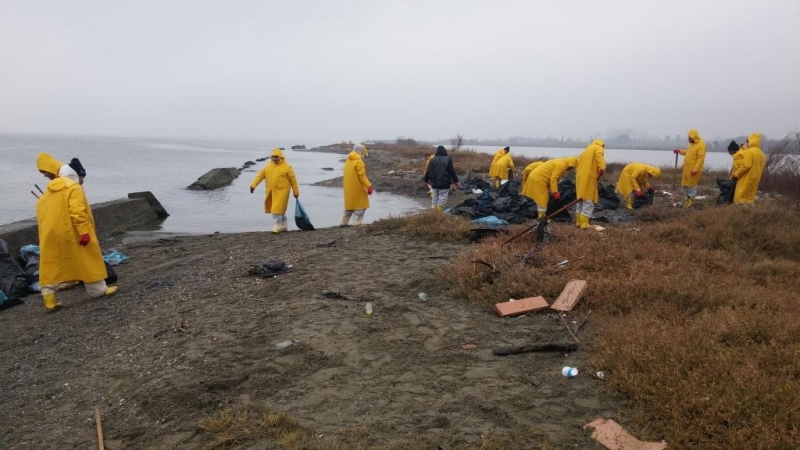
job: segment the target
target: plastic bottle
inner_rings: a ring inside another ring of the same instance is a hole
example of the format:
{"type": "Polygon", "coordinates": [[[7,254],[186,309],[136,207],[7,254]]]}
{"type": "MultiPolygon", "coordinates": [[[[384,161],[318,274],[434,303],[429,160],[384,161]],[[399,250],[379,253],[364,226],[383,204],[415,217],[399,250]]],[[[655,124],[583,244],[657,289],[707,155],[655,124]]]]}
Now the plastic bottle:
{"type": "Polygon", "coordinates": [[[574,367],[566,366],[564,367],[563,367],[561,372],[563,376],[568,378],[572,378],[578,375],[578,369],[574,367]]]}
{"type": "Polygon", "coordinates": [[[366,316],[371,317],[373,313],[372,304],[370,303],[366,303],[365,308],[365,310],[366,316]]]}

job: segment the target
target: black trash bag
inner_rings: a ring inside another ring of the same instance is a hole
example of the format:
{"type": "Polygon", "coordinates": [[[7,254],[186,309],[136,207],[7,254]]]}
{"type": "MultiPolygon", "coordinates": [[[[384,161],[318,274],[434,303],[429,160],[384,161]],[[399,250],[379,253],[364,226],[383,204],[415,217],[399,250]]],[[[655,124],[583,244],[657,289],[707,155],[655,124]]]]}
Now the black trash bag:
{"type": "Polygon", "coordinates": [[[24,269],[25,273],[29,276],[32,284],[38,281],[39,264],[40,257],[36,252],[32,251],[26,251],[26,247],[30,246],[25,246],[20,249],[20,259],[24,265],[24,269]]]}
{"type": "Polygon", "coordinates": [[[108,262],[104,261],[105,267],[107,271],[107,277],[104,281],[108,284],[113,284],[117,282],[118,281],[118,277],[115,271],[111,265],[108,262]]]}
{"type": "Polygon", "coordinates": [[[520,184],[517,180],[510,179],[505,183],[497,190],[496,197],[503,197],[514,196],[519,195],[520,191],[520,184]]]}
{"type": "Polygon", "coordinates": [[[619,208],[621,202],[616,192],[615,186],[611,184],[598,183],[598,195],[599,193],[598,209],[602,209],[615,210],[619,208]]]}
{"type": "MultiPolygon", "coordinates": [[[[546,214],[549,216],[570,203],[576,200],[576,192],[574,180],[568,179],[563,179],[558,184],[558,191],[560,192],[561,196],[560,200],[555,200],[551,194],[548,202],[546,214]]],[[[561,222],[569,222],[573,219],[571,215],[566,209],[557,215],[549,219],[550,221],[561,222]]]]}
{"type": "Polygon", "coordinates": [[[501,233],[508,235],[509,233],[508,229],[498,228],[477,228],[471,229],[470,238],[470,242],[479,242],[485,239],[485,238],[495,236],[501,233]]]}
{"type": "Polygon", "coordinates": [[[295,222],[297,227],[301,230],[307,231],[311,231],[315,230],[314,226],[311,223],[309,217],[302,206],[298,199],[296,201],[295,216],[295,222]]]}
{"type": "Polygon", "coordinates": [[[732,204],[734,200],[734,196],[737,183],[737,180],[731,179],[732,180],[724,179],[717,179],[716,181],[717,185],[720,190],[720,194],[717,200],[717,205],[726,204],[732,204]]]}
{"type": "Polygon", "coordinates": [[[286,265],[284,261],[276,260],[269,260],[264,263],[260,266],[251,266],[247,273],[250,275],[260,276],[263,277],[270,277],[282,274],[288,271],[288,267],[286,265]]]}
{"type": "Polygon", "coordinates": [[[31,278],[19,265],[10,252],[6,241],[0,239],[0,289],[10,298],[17,298],[26,296],[29,292],[29,287],[32,282],[31,278]]]}
{"type": "Polygon", "coordinates": [[[23,304],[22,300],[18,298],[3,298],[6,296],[2,295],[4,296],[0,296],[0,310],[2,310],[18,305],[23,304]]]}
{"type": "Polygon", "coordinates": [[[654,191],[648,191],[641,197],[634,197],[633,202],[632,200],[632,205],[634,209],[639,209],[653,204],[655,195],[654,191]]]}

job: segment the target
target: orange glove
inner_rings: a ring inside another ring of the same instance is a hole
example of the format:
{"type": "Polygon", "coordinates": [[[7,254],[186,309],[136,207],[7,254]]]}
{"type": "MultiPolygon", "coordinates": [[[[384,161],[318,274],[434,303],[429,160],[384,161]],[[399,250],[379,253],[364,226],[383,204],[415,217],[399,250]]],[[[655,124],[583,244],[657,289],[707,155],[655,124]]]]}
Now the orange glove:
{"type": "Polygon", "coordinates": [[[637,189],[635,193],[636,197],[639,198],[643,197],[644,195],[643,191],[641,189],[637,189]]]}
{"type": "Polygon", "coordinates": [[[91,239],[90,234],[84,234],[80,236],[79,244],[82,246],[86,246],[90,241],[91,239]]]}
{"type": "Polygon", "coordinates": [[[371,186],[370,185],[367,189],[367,191],[368,195],[372,195],[373,191],[373,187],[371,186]]]}
{"type": "Polygon", "coordinates": [[[603,176],[606,172],[605,169],[599,169],[597,173],[597,177],[599,178],[603,176]]]}
{"type": "Polygon", "coordinates": [[[681,150],[679,149],[674,149],[673,152],[674,153],[677,155],[678,154],[680,154],[681,150]]]}
{"type": "Polygon", "coordinates": [[[553,197],[556,201],[560,201],[561,197],[561,196],[560,192],[556,191],[558,192],[553,193],[553,197]]]}
{"type": "Polygon", "coordinates": [[[691,172],[691,176],[696,176],[698,172],[698,171],[693,169],[691,172]]]}

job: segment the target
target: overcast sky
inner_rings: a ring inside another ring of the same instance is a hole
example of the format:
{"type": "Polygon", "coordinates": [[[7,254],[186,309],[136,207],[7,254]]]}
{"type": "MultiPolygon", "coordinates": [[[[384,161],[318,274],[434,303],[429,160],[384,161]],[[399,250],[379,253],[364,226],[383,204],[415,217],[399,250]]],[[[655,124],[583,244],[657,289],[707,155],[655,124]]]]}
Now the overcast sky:
{"type": "Polygon", "coordinates": [[[459,133],[468,137],[549,136],[585,136],[631,128],[659,136],[683,134],[694,126],[708,139],[760,131],[776,138],[800,127],[800,0],[589,1],[377,1],[169,1],[0,0],[0,132],[19,132],[148,136],[261,138],[328,140],[410,137],[421,139],[446,138],[459,133]]]}

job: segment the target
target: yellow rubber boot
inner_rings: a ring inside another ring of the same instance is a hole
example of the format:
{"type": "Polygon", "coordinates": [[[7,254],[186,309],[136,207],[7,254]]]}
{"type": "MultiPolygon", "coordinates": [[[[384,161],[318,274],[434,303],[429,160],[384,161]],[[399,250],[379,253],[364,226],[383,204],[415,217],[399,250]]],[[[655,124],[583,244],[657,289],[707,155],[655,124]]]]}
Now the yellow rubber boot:
{"type": "Polygon", "coordinates": [[[632,199],[629,195],[626,199],[626,208],[629,210],[633,210],[632,199]]]}
{"type": "Polygon", "coordinates": [[[684,208],[691,208],[694,203],[693,199],[689,197],[688,196],[683,205],[684,208]]]}
{"type": "Polygon", "coordinates": [[[444,208],[442,206],[438,205],[436,206],[435,207],[435,211],[438,212],[442,212],[444,208]]]}
{"type": "Polygon", "coordinates": [[[578,213],[577,218],[577,226],[581,229],[587,229],[589,226],[589,220],[588,216],[578,213]]]}
{"type": "Polygon", "coordinates": [[[538,211],[537,218],[539,220],[541,220],[546,217],[546,212],[544,211],[538,211]]]}
{"type": "Polygon", "coordinates": [[[109,286],[105,291],[104,295],[107,297],[108,297],[112,296],[116,294],[118,290],[118,287],[116,286],[109,286]]]}
{"type": "Polygon", "coordinates": [[[43,294],[43,302],[46,309],[49,312],[55,311],[61,304],[57,302],[56,297],[54,293],[48,294],[43,294]]]}

